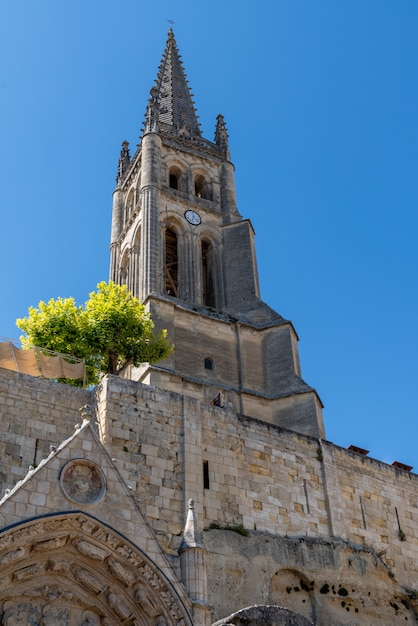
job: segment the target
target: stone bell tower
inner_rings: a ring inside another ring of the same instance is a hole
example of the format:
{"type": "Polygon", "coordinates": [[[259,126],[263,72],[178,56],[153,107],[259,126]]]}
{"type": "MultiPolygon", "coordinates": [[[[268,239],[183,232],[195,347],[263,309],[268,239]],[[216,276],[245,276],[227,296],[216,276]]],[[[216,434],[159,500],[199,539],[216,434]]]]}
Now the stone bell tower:
{"type": "Polygon", "coordinates": [[[176,348],[171,356],[156,365],[146,364],[129,372],[130,378],[198,398],[303,433],[324,437],[320,399],[314,390],[301,379],[296,333],[291,323],[283,318],[260,299],[253,229],[250,221],[241,217],[236,205],[234,167],[230,159],[227,129],[222,115],[217,115],[214,142],[203,138],[187,80],[172,29],[170,29],[155,85],[151,88],[142,136],[136,153],[131,157],[127,141],[123,142],[119,161],[112,217],[110,279],[129,288],[147,306],[157,328],[166,328],[176,348]]]}

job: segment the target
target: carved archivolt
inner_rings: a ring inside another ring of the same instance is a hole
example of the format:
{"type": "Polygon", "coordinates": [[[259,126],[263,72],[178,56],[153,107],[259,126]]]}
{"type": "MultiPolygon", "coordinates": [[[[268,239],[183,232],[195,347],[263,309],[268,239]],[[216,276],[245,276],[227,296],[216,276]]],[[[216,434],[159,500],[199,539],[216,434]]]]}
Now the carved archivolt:
{"type": "Polygon", "coordinates": [[[37,626],[108,626],[115,624],[123,624],[127,626],[192,626],[186,599],[181,597],[159,569],[147,556],[116,532],[84,513],[74,512],[33,520],[5,530],[0,534],[0,625],[30,624],[37,626]]]}

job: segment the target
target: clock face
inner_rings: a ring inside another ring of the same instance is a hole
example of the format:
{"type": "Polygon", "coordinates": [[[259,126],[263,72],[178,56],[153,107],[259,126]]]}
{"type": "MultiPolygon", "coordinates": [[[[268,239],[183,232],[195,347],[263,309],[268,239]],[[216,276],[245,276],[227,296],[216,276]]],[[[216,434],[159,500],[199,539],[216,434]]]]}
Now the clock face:
{"type": "Polygon", "coordinates": [[[187,210],[184,214],[187,221],[193,225],[198,225],[201,223],[201,219],[198,213],[192,210],[187,210]]]}

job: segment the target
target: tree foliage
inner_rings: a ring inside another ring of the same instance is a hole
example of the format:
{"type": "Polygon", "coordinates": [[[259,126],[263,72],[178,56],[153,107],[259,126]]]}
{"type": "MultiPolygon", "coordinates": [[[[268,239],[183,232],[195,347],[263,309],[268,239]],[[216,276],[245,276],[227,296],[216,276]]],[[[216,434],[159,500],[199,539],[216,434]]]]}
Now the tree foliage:
{"type": "Polygon", "coordinates": [[[24,347],[35,346],[74,356],[85,360],[88,384],[96,384],[104,373],[120,374],[129,364],[137,366],[145,362],[153,363],[169,355],[173,348],[166,335],[166,331],[155,332],[153,323],[143,304],[129,292],[126,286],[119,286],[112,282],[100,282],[97,286],[97,291],[90,293],[89,298],[83,305],[76,305],[74,298],[65,298],[51,299],[46,303],[41,301],[38,306],[29,308],[27,317],[16,319],[16,325],[26,334],[20,338],[24,347]]]}

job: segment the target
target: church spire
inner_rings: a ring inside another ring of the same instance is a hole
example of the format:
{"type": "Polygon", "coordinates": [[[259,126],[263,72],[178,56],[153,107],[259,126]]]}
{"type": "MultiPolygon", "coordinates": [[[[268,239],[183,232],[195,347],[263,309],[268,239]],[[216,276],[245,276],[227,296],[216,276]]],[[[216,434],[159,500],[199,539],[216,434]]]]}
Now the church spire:
{"type": "Polygon", "coordinates": [[[153,88],[155,97],[159,107],[159,122],[160,130],[179,136],[191,137],[196,136],[200,137],[201,133],[194,104],[172,28],[170,28],[165,48],[156,81],[156,87],[153,88]]]}

